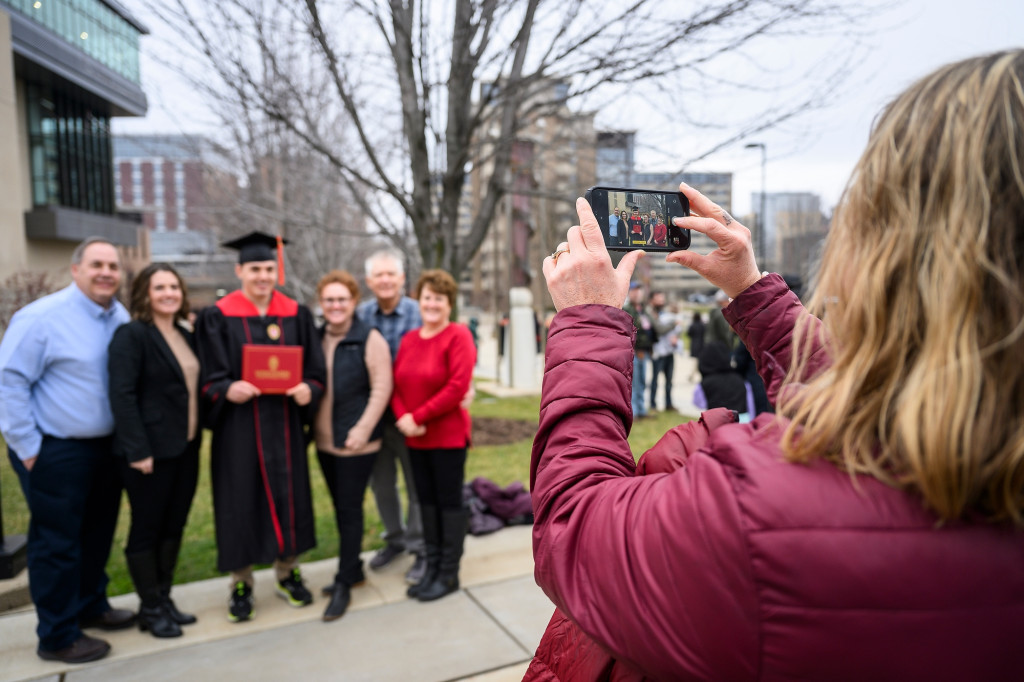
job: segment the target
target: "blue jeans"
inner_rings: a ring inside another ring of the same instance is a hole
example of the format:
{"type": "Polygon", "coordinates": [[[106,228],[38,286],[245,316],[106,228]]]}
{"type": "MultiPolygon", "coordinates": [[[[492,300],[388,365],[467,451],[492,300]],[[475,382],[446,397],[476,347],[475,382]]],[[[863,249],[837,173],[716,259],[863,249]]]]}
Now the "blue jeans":
{"type": "Polygon", "coordinates": [[[647,370],[649,363],[649,351],[634,351],[631,399],[632,412],[634,417],[647,416],[646,396],[647,380],[647,370]]]}
{"type": "Polygon", "coordinates": [[[107,576],[104,568],[109,556],[119,510],[122,488],[116,460],[111,454],[111,438],[83,439],[62,439],[45,436],[32,470],[28,471],[13,450],[9,450],[9,458],[17,474],[31,514],[27,550],[30,591],[38,616],[37,632],[40,649],[54,651],[69,646],[82,635],[78,622],[100,615],[111,608],[106,597],[107,576]]]}

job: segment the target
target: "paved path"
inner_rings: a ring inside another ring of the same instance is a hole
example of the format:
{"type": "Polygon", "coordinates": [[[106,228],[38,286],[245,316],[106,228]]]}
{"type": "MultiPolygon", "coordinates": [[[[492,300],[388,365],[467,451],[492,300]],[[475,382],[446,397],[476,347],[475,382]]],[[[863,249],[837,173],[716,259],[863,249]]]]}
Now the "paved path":
{"type": "MultiPolygon", "coordinates": [[[[273,594],[270,570],[257,572],[255,620],[235,625],[226,621],[227,577],[175,587],[174,596],[181,609],[198,614],[198,624],[185,627],[183,637],[161,640],[135,630],[98,634],[112,643],[112,654],[100,661],[75,667],[41,660],[35,655],[35,614],[32,608],[0,615],[0,680],[37,680],[79,682],[94,680],[179,680],[228,682],[232,680],[319,680],[416,681],[473,680],[503,682],[521,679],[554,607],[533,581],[530,527],[510,527],[488,536],[467,538],[460,591],[430,604],[406,599],[403,576],[412,558],[401,559],[379,572],[369,572],[366,584],[353,589],[353,603],[344,617],[329,624],[319,620],[327,600],[319,595],[319,587],[333,579],[334,561],[328,560],[302,565],[307,582],[317,595],[313,605],[295,610],[273,594]]],[[[115,606],[137,608],[135,594],[113,598],[115,606]]]]}

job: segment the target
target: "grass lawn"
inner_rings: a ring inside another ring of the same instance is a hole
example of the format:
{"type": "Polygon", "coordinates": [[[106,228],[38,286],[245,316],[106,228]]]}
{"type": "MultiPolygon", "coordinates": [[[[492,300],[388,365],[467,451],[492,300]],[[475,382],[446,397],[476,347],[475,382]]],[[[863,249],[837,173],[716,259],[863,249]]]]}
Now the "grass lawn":
{"type": "MultiPolygon", "coordinates": [[[[209,469],[209,433],[207,433],[201,453],[202,462],[199,484],[187,524],[175,582],[188,582],[217,576],[209,469]]],[[[467,481],[483,475],[503,486],[518,480],[528,485],[531,439],[511,444],[470,448],[467,464],[467,481]]],[[[303,555],[301,560],[310,561],[336,556],[338,540],[330,498],[312,448],[309,461],[318,543],[318,547],[303,555]]],[[[479,417],[498,417],[537,422],[540,396],[498,399],[480,391],[470,412],[479,417]]],[[[0,492],[2,496],[3,530],[10,534],[27,533],[28,514],[16,476],[8,463],[0,467],[0,492]]],[[[133,591],[122,550],[126,541],[130,512],[125,495],[108,570],[111,580],[108,592],[112,595],[133,591]]],[[[652,418],[636,422],[630,437],[630,446],[636,458],[649,448],[670,428],[685,419],[674,413],[660,413],[652,418]]],[[[369,491],[364,502],[366,526],[363,543],[364,550],[380,547],[383,527],[369,491]]]]}

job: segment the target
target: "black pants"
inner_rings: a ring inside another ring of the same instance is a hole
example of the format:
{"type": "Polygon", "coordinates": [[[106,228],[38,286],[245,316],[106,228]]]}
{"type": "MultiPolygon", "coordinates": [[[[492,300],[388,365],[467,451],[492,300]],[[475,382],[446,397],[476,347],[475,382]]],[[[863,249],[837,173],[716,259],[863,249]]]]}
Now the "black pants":
{"type": "Polygon", "coordinates": [[[348,585],[359,583],[365,578],[359,556],[364,532],[363,504],[368,484],[378,453],[349,456],[338,456],[323,452],[318,449],[317,454],[334,505],[339,537],[338,571],[334,581],[348,585]]]}
{"type": "Polygon", "coordinates": [[[462,489],[464,484],[467,449],[463,447],[450,449],[425,449],[409,448],[416,488],[422,506],[430,505],[441,511],[462,508],[462,489]]]}
{"type": "Polygon", "coordinates": [[[666,410],[673,409],[671,394],[672,385],[674,370],[674,353],[653,359],[653,372],[650,387],[649,401],[651,409],[655,409],[656,404],[655,399],[659,383],[659,375],[664,375],[665,379],[665,398],[664,405],[666,410]]]}
{"type": "Polygon", "coordinates": [[[196,438],[188,444],[184,453],[178,457],[155,459],[152,473],[146,474],[131,468],[126,459],[121,460],[122,473],[131,508],[131,523],[125,553],[130,554],[156,550],[164,540],[180,540],[197,486],[200,437],[196,438]]]}
{"type": "Polygon", "coordinates": [[[105,567],[109,556],[120,505],[121,480],[109,437],[92,439],[63,439],[45,436],[31,473],[26,469],[14,451],[9,449],[9,458],[17,474],[31,514],[27,550],[30,591],[37,612],[39,645],[41,649],[52,651],[67,647],[82,635],[78,622],[101,614],[110,608],[106,595],[107,577],[105,567]]]}

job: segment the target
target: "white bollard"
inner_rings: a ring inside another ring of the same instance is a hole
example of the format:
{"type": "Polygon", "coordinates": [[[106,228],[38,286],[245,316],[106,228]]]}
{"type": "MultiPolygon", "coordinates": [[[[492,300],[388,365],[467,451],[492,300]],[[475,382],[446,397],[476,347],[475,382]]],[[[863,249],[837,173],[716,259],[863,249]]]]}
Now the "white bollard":
{"type": "Polygon", "coordinates": [[[515,287],[509,291],[510,311],[508,333],[507,339],[510,341],[508,349],[510,364],[510,384],[514,389],[535,390],[537,381],[536,362],[537,353],[535,316],[532,307],[532,294],[529,288],[515,287]]]}

